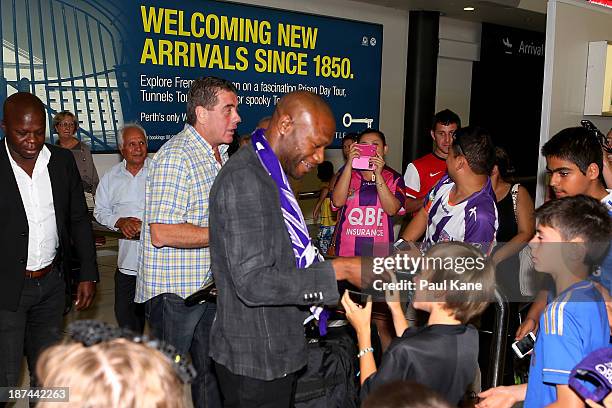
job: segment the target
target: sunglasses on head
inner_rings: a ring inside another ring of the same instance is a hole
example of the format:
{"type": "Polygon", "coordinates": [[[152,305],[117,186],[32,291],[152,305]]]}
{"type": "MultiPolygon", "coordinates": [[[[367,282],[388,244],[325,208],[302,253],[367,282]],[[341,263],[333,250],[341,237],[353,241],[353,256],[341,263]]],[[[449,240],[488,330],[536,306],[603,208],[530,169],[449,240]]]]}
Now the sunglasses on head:
{"type": "Polygon", "coordinates": [[[596,137],[600,144],[603,150],[610,154],[612,153],[612,147],[609,143],[606,137],[591,121],[587,120],[581,120],[581,126],[591,133],[596,137]]]}
{"type": "Polygon", "coordinates": [[[187,357],[180,354],[174,346],[159,340],[143,335],[137,334],[130,330],[116,327],[104,322],[92,320],[79,320],[69,324],[67,330],[73,340],[79,342],[88,347],[104,342],[110,341],[121,338],[150,347],[159,351],[168,359],[179,378],[185,383],[189,383],[193,381],[197,374],[194,367],[191,362],[187,357]]]}

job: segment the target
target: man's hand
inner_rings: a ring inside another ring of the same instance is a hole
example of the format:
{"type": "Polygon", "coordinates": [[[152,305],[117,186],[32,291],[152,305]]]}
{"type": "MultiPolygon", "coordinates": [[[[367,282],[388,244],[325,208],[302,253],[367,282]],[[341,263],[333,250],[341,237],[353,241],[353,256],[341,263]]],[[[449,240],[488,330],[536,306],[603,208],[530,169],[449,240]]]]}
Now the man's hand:
{"type": "Polygon", "coordinates": [[[120,230],[127,239],[132,239],[139,235],[141,230],[142,222],[141,220],[135,217],[122,217],[124,218],[119,218],[115,224],[115,227],[119,228],[120,230]]]}
{"type": "Polygon", "coordinates": [[[516,333],[515,338],[516,340],[520,340],[524,337],[530,332],[536,334],[536,333],[538,329],[538,324],[535,320],[535,319],[527,317],[519,327],[516,333]]]}
{"type": "Polygon", "coordinates": [[[336,276],[336,280],[346,280],[357,287],[362,287],[362,261],[361,257],[338,257],[331,260],[336,276]]]}
{"type": "Polygon", "coordinates": [[[77,291],[77,298],[75,302],[76,310],[80,311],[88,308],[92,303],[95,296],[96,288],[96,282],[90,281],[83,281],[78,284],[77,291]]]}
{"type": "Polygon", "coordinates": [[[475,407],[478,408],[510,408],[517,402],[524,400],[524,394],[526,391],[526,385],[523,384],[518,386],[501,386],[489,389],[477,395],[482,399],[475,407]]]}
{"type": "Polygon", "coordinates": [[[406,241],[415,242],[426,232],[428,223],[428,214],[426,210],[422,206],[414,216],[400,237],[406,241]]]}
{"type": "Polygon", "coordinates": [[[407,256],[411,258],[421,258],[424,254],[416,244],[414,241],[406,241],[401,245],[401,249],[400,249],[396,252],[403,256],[407,256]]]}

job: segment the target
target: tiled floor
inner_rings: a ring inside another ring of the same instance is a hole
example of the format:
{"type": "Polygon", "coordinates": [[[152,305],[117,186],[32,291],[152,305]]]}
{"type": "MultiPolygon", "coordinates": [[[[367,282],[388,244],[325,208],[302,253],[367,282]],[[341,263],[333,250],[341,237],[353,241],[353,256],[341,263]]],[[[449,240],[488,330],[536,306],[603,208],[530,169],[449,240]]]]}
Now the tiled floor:
{"type": "Polygon", "coordinates": [[[84,319],[92,319],[101,320],[112,324],[116,324],[116,320],[114,316],[114,275],[116,268],[117,253],[118,249],[117,244],[117,240],[113,238],[107,238],[107,242],[103,247],[99,247],[97,251],[97,257],[100,276],[100,281],[97,286],[96,297],[94,303],[89,309],[82,311],[71,310],[65,318],[66,325],[75,320],[84,319]]]}
{"type": "MultiPolygon", "coordinates": [[[[88,309],[84,311],[77,311],[73,308],[65,317],[64,322],[64,328],[72,321],[84,319],[94,319],[104,321],[112,324],[116,324],[116,320],[114,316],[114,275],[116,268],[116,263],[118,247],[116,238],[107,237],[105,245],[97,248],[97,257],[100,276],[100,281],[97,286],[96,297],[92,306],[88,309]]],[[[27,387],[29,383],[29,373],[24,359],[22,380],[20,386],[27,387]]],[[[308,206],[303,210],[309,222],[308,216],[311,216],[315,200],[306,200],[308,206]]],[[[308,226],[312,237],[316,237],[318,230],[318,225],[309,224],[308,226]]],[[[25,400],[11,406],[15,408],[28,408],[29,406],[25,400]]],[[[186,386],[186,392],[187,398],[190,402],[190,388],[186,386]]]]}

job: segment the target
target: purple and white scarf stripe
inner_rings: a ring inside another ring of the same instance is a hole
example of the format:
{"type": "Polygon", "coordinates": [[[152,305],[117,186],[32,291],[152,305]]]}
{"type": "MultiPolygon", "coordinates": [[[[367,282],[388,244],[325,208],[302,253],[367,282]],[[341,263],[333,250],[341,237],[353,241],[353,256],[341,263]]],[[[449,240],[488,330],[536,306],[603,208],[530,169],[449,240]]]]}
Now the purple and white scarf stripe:
{"type": "Polygon", "coordinates": [[[315,246],[312,244],[304,218],[294,194],[290,186],[286,175],[282,168],[280,163],[265,138],[263,129],[257,129],[252,136],[252,143],[257,154],[262,164],[274,181],[277,186],[279,192],[280,202],[285,224],[291,239],[293,249],[296,260],[296,266],[300,268],[305,268],[316,262],[322,260],[315,246]]]}

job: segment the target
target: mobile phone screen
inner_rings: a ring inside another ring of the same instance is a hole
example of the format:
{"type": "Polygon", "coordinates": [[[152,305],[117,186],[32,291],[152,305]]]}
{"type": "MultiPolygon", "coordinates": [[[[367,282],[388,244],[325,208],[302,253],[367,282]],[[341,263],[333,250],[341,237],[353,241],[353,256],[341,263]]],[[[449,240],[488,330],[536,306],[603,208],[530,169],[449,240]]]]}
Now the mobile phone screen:
{"type": "Polygon", "coordinates": [[[367,144],[355,144],[360,152],[360,157],[353,159],[352,163],[352,167],[355,169],[368,170],[372,170],[373,168],[369,161],[369,158],[376,155],[376,146],[367,144]]]}
{"type": "Polygon", "coordinates": [[[367,304],[367,301],[368,295],[364,293],[347,290],[349,294],[350,299],[355,303],[363,307],[367,304]]]}
{"type": "Polygon", "coordinates": [[[400,238],[400,239],[397,240],[393,245],[394,248],[399,251],[406,251],[410,249],[412,249],[411,248],[408,242],[400,238]]]}
{"type": "Polygon", "coordinates": [[[361,156],[375,156],[376,154],[376,147],[375,145],[367,144],[359,144],[359,142],[356,146],[360,152],[361,156]]]}
{"type": "Polygon", "coordinates": [[[514,344],[523,356],[530,352],[533,349],[535,341],[532,333],[529,333],[519,341],[515,342],[514,344]]]}

